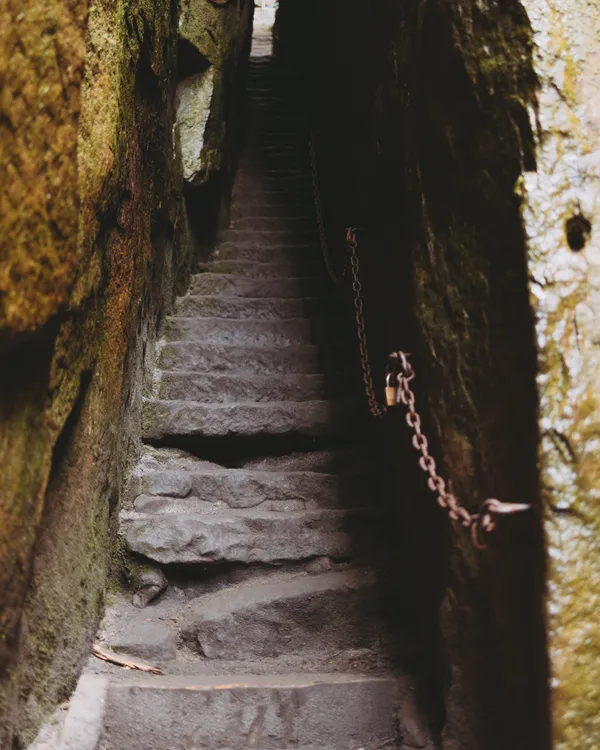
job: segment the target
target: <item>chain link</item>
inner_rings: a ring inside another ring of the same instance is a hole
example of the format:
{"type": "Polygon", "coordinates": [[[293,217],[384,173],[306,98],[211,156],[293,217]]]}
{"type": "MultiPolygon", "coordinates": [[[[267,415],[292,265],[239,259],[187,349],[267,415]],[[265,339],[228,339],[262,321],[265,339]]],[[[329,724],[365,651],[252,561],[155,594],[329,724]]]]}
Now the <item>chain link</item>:
{"type": "Polygon", "coordinates": [[[346,234],[346,242],[348,247],[353,281],[352,286],[354,293],[354,302],[358,341],[366,396],[371,414],[375,417],[380,418],[386,413],[387,408],[380,405],[375,394],[372,373],[368,351],[362,296],[362,287],[359,276],[360,268],[357,250],[358,245],[354,228],[348,228],[346,234]]]}
{"type": "Polygon", "coordinates": [[[436,494],[438,505],[447,511],[450,518],[470,530],[472,541],[475,547],[480,550],[485,549],[486,545],[482,541],[482,533],[489,533],[496,528],[495,514],[512,514],[529,510],[531,505],[516,503],[507,503],[491,497],[485,500],[478,513],[470,513],[447,488],[446,482],[437,472],[436,460],[430,455],[428,440],[422,430],[422,420],[416,408],[415,395],[410,384],[416,375],[414,369],[408,359],[408,355],[400,351],[391,354],[387,381],[392,377],[397,381],[397,402],[402,404],[407,408],[406,421],[413,432],[412,445],[420,453],[419,466],[427,476],[427,484],[430,490],[436,494]]]}

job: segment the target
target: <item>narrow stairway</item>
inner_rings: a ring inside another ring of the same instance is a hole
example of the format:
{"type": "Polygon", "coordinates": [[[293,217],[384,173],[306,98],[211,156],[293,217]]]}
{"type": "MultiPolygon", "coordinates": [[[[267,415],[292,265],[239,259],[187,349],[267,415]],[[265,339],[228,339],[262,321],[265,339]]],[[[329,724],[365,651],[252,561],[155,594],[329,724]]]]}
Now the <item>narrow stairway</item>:
{"type": "Polygon", "coordinates": [[[145,608],[134,608],[129,597],[116,596],[107,612],[101,635],[101,646],[159,666],[163,675],[147,674],[93,661],[85,676],[104,692],[100,750],[220,750],[244,748],[341,749],[431,747],[418,721],[406,679],[400,680],[390,657],[375,568],[371,563],[380,521],[373,503],[373,479],[354,439],[363,403],[344,386],[349,350],[337,328],[336,309],[319,254],[305,134],[289,93],[289,81],[268,55],[253,54],[248,73],[248,138],[235,181],[230,226],[167,322],[155,373],[153,393],[145,400],[143,422],[145,449],[131,492],[131,505],[121,513],[121,532],[128,552],[141,562],[134,583],[138,605],[169,586],[145,608]]]}

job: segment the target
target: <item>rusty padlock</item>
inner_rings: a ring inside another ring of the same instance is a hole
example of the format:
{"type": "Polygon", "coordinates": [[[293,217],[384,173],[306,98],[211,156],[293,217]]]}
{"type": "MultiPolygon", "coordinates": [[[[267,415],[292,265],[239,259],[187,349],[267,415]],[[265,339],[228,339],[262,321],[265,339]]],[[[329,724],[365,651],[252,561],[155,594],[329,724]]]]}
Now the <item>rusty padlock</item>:
{"type": "Polygon", "coordinates": [[[397,375],[394,373],[388,373],[386,376],[385,397],[387,406],[390,407],[396,406],[398,402],[398,394],[399,388],[397,375]],[[395,385],[391,384],[395,382],[395,385]]]}

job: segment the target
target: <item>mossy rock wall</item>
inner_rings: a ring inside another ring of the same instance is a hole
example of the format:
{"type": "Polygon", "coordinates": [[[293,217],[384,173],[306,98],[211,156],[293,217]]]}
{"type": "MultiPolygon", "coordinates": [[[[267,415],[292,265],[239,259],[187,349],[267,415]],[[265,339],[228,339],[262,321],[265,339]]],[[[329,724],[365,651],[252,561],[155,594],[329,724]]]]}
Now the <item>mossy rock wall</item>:
{"type": "Polygon", "coordinates": [[[173,141],[179,12],[178,3],[162,0],[37,0],[25,5],[9,1],[1,26],[0,67],[5,85],[2,96],[2,227],[0,270],[0,602],[0,748],[25,747],[54,706],[68,697],[88,653],[101,611],[114,542],[121,489],[138,448],[140,399],[145,365],[153,364],[153,342],[176,289],[184,288],[193,261],[187,236],[180,164],[173,141]]]}
{"type": "Polygon", "coordinates": [[[595,747],[599,740],[598,629],[594,609],[600,590],[598,570],[598,300],[598,16],[594,3],[566,0],[553,7],[534,2],[391,2],[324,3],[282,0],[277,29],[277,51],[303,78],[319,147],[320,178],[330,242],[343,266],[344,227],[357,225],[371,360],[380,394],[386,353],[398,347],[410,352],[418,375],[414,385],[434,454],[457,496],[473,512],[487,496],[534,505],[528,514],[500,520],[485,552],[475,552],[467,533],[450,524],[423,483],[401,414],[389,414],[386,425],[373,430],[384,438],[382,473],[391,479],[390,495],[398,504],[398,544],[406,555],[404,567],[397,571],[399,599],[410,621],[421,621],[422,666],[435,694],[443,747],[457,750],[595,747]]]}

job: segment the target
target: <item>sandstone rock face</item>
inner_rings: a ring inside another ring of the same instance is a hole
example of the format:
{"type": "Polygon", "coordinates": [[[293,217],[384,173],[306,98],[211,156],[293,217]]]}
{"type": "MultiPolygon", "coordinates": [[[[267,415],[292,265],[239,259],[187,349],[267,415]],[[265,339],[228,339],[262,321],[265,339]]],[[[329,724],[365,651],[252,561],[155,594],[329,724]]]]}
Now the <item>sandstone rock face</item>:
{"type": "Polygon", "coordinates": [[[548,592],[547,607],[553,716],[553,737],[555,750],[590,747],[600,743],[600,629],[596,612],[600,595],[600,457],[598,451],[600,422],[600,46],[598,8],[593,3],[568,0],[557,8],[541,0],[523,2],[532,23],[536,47],[535,68],[540,80],[537,117],[536,171],[525,175],[522,185],[524,223],[527,236],[531,302],[535,315],[538,373],[540,447],[539,454],[548,562],[548,592]]]}
{"type": "Polygon", "coordinates": [[[211,65],[205,72],[188,77],[179,83],[177,90],[177,125],[181,151],[183,174],[185,180],[193,184],[198,179],[201,183],[203,174],[208,168],[207,158],[203,154],[207,122],[210,114],[214,93],[214,69],[211,65]]]}
{"type": "MultiPolygon", "coordinates": [[[[181,185],[174,139],[178,19],[171,1],[41,0],[27,6],[10,0],[2,12],[0,67],[5,85],[1,102],[2,182],[0,273],[0,464],[0,747],[27,746],[35,727],[67,691],[99,618],[111,551],[110,516],[118,502],[125,457],[136,454],[144,357],[152,354],[157,323],[173,298],[173,283],[185,283],[190,267],[189,243],[183,241],[181,185]],[[23,613],[28,626],[19,631],[23,613]]],[[[248,3],[244,14],[235,9],[236,55],[248,33],[248,3]]],[[[212,112],[214,132],[221,133],[224,109],[212,112]]],[[[222,145],[218,163],[229,164],[228,146],[222,145]]],[[[235,70],[227,68],[228,83],[235,88],[235,70]]]]}

